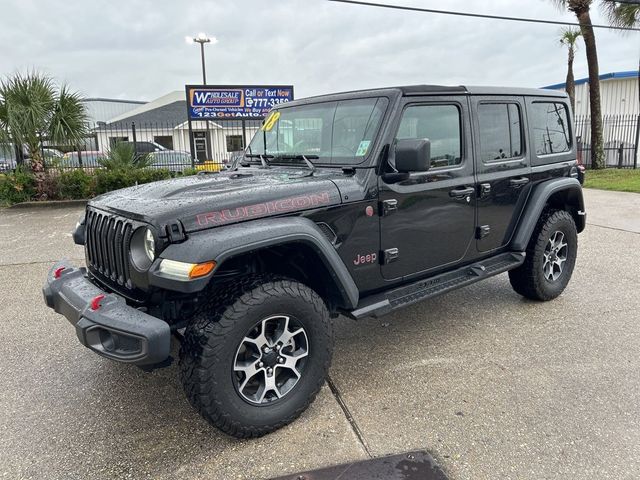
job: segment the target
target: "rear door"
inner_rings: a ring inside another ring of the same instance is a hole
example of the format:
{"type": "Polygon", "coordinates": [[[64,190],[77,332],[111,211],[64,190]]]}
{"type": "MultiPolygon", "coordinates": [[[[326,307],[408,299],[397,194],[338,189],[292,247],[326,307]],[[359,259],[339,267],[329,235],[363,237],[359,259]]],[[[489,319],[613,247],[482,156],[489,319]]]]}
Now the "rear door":
{"type": "Polygon", "coordinates": [[[506,246],[510,240],[530,190],[531,171],[525,136],[525,105],[523,97],[491,97],[475,96],[471,100],[474,121],[475,143],[474,153],[477,176],[477,214],[476,243],[478,252],[488,252],[506,246]]]}
{"type": "Polygon", "coordinates": [[[428,171],[411,173],[410,178],[402,182],[387,184],[380,178],[382,270],[383,277],[389,280],[415,275],[445,267],[463,259],[473,242],[475,213],[475,195],[468,100],[465,96],[437,97],[413,97],[405,99],[401,116],[396,130],[395,139],[426,138],[431,141],[431,164],[428,171]]]}

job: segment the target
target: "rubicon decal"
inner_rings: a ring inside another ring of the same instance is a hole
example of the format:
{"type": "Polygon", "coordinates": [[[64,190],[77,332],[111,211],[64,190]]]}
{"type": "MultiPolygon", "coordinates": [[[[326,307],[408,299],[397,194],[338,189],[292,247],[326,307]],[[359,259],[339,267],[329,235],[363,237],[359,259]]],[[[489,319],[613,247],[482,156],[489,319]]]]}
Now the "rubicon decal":
{"type": "Polygon", "coordinates": [[[199,226],[218,225],[235,222],[242,220],[264,217],[272,214],[283,213],[321,206],[330,204],[330,192],[320,192],[318,193],[285,198],[247,206],[241,206],[222,210],[203,213],[196,216],[196,222],[199,226]]]}

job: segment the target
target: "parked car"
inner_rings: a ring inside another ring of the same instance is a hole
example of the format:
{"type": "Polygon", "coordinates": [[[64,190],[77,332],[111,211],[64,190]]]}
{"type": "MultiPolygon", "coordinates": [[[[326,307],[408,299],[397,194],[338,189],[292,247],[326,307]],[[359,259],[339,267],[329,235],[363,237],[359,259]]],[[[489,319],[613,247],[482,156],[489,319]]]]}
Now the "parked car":
{"type": "Polygon", "coordinates": [[[5,173],[10,172],[15,170],[16,166],[15,152],[14,148],[12,144],[0,144],[0,173],[5,173]]]}
{"type": "Polygon", "coordinates": [[[12,172],[16,169],[17,163],[15,159],[13,158],[4,157],[0,157],[0,173],[7,173],[12,172]]]}
{"type": "Polygon", "coordinates": [[[96,168],[100,167],[100,160],[101,160],[107,157],[103,152],[97,151],[75,151],[64,154],[59,167],[68,168],[76,168],[80,167],[89,168],[96,168]]]}
{"type": "Polygon", "coordinates": [[[170,171],[175,173],[184,171],[192,168],[193,164],[191,156],[188,152],[184,152],[171,150],[164,150],[150,153],[151,168],[158,169],[167,169],[170,171]]]}
{"type": "MultiPolygon", "coordinates": [[[[15,148],[14,148],[13,144],[6,144],[0,147],[0,172],[5,172],[14,171],[17,165],[15,148]]],[[[59,150],[52,148],[42,148],[41,152],[44,158],[45,166],[50,167],[58,166],[64,155],[59,150]]],[[[26,147],[23,147],[23,156],[27,164],[31,161],[26,147]]]]}
{"type": "MultiPolygon", "coordinates": [[[[566,93],[550,90],[420,85],[326,95],[277,105],[250,143],[243,164],[215,175],[185,177],[107,193],[90,201],[72,237],[85,248],[86,270],[65,260],[53,264],[43,287],[45,303],[70,321],[81,344],[109,359],[152,369],[170,366],[172,336],[180,343],[179,372],[189,402],[208,422],[229,434],[242,438],[262,436],[293,421],[308,407],[323,386],[331,362],[334,332],[331,320],[341,314],[356,319],[382,316],[423,300],[507,272],[514,292],[535,301],[548,301],[560,296],[570,281],[578,253],[578,235],[587,225],[581,184],[577,181],[575,136],[565,128],[571,121],[571,107],[566,93]],[[313,117],[313,128],[304,128],[313,117]]],[[[546,316],[555,309],[553,305],[544,307],[546,316]]],[[[562,303],[555,306],[561,316],[562,303]]]]}
{"type": "Polygon", "coordinates": [[[60,166],[64,158],[64,154],[60,151],[56,149],[52,148],[43,148],[42,151],[44,158],[45,166],[54,168],[60,166]]]}
{"type": "Polygon", "coordinates": [[[123,143],[134,146],[136,153],[140,155],[149,154],[155,152],[168,151],[172,151],[161,145],[156,142],[150,141],[139,141],[135,142],[129,141],[124,141],[120,143],[123,143]]]}

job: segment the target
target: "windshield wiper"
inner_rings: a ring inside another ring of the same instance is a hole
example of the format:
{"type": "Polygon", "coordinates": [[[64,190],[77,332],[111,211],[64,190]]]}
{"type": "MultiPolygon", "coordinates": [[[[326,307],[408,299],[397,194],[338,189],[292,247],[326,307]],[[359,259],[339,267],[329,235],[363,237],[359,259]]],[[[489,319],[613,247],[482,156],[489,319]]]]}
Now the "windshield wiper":
{"type": "Polygon", "coordinates": [[[266,154],[258,154],[248,153],[250,154],[246,154],[243,156],[250,158],[257,158],[259,159],[261,163],[263,168],[270,168],[270,166],[267,160],[265,159],[271,159],[276,158],[272,155],[266,154]]]}
{"type": "Polygon", "coordinates": [[[316,160],[320,157],[316,155],[308,155],[298,154],[296,155],[281,155],[277,156],[277,159],[289,160],[290,159],[299,160],[303,160],[306,165],[310,170],[310,172],[308,176],[312,176],[315,172],[316,168],[314,164],[309,160],[313,159],[316,160]]]}

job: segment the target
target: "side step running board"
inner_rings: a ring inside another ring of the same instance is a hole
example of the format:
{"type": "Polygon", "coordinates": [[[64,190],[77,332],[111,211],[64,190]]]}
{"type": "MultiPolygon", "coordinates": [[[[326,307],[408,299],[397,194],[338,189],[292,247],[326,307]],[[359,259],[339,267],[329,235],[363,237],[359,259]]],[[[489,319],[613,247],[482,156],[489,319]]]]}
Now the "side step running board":
{"type": "Polygon", "coordinates": [[[364,298],[355,310],[346,313],[350,318],[358,319],[371,316],[378,317],[425,299],[434,297],[452,290],[507,271],[517,267],[525,261],[525,252],[507,252],[458,269],[412,283],[383,293],[364,298]]]}

